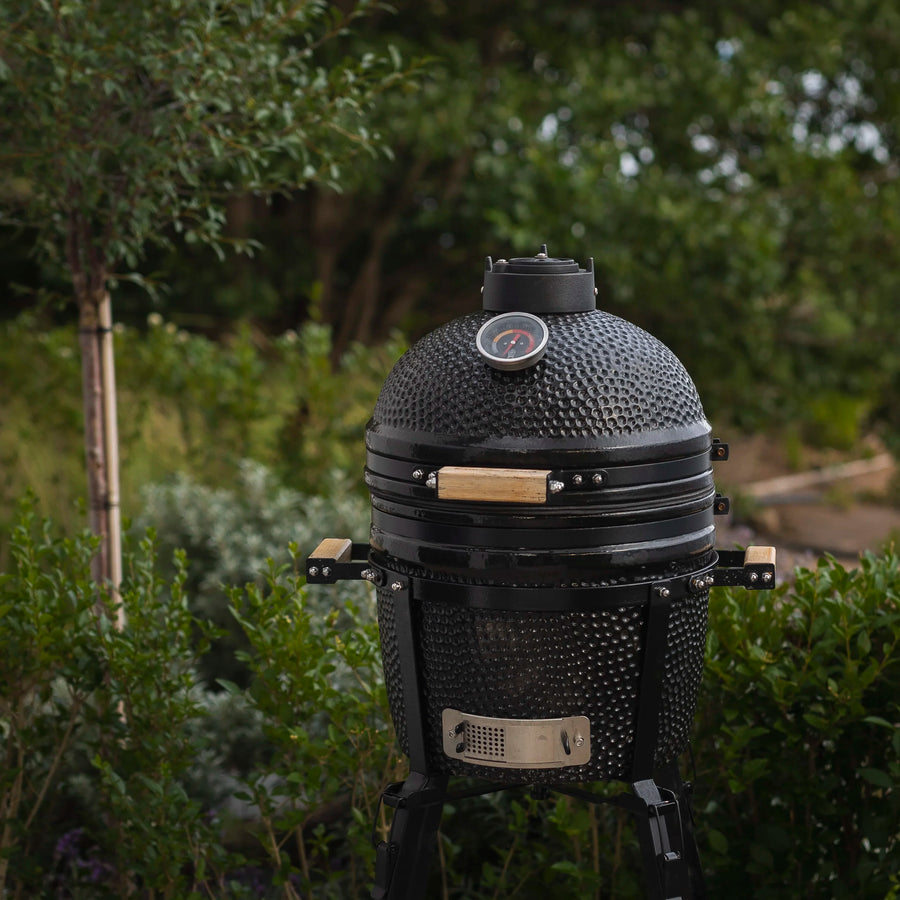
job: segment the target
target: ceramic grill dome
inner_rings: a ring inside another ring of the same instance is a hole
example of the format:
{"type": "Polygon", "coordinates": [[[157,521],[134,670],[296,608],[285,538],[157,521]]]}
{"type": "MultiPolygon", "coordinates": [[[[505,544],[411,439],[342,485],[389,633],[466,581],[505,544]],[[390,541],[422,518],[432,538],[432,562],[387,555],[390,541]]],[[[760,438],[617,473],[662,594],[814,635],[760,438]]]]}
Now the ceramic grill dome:
{"type": "MultiPolygon", "coordinates": [[[[561,312],[554,290],[530,302],[542,324],[515,320],[517,298],[451,322],[426,336],[402,357],[387,378],[367,430],[367,480],[372,496],[371,558],[378,566],[412,579],[429,762],[443,771],[519,781],[587,780],[626,777],[633,767],[646,628],[646,590],[650,583],[706,569],[712,564],[714,541],[710,430],[694,385],[681,363],[662,343],[634,325],[595,308],[592,273],[569,261],[548,259],[545,266],[569,268],[542,276],[540,263],[513,260],[506,268],[527,268],[526,276],[558,284],[570,274],[591,279],[561,312]],[[444,733],[448,708],[479,717],[478,728],[491,730],[491,720],[588,719],[591,734],[589,759],[561,752],[562,764],[474,745],[454,754],[444,733]],[[479,335],[495,318],[501,321],[498,348],[532,326],[546,330],[546,345],[539,359],[519,369],[497,368],[479,346],[479,335]],[[537,488],[531,503],[506,493],[498,483],[524,472],[537,488]],[[471,476],[470,493],[441,492],[443,481],[451,471],[456,478],[471,476]]],[[[676,600],[672,608],[652,757],[659,763],[674,758],[686,744],[702,668],[709,587],[676,600]]],[[[383,655],[392,713],[402,747],[406,749],[406,707],[392,591],[387,583],[377,590],[383,655]]],[[[488,262],[487,275],[509,274],[488,262]]]]}
{"type": "Polygon", "coordinates": [[[369,441],[418,440],[428,443],[478,445],[480,449],[533,455],[536,450],[604,452],[607,461],[654,457],[659,443],[707,439],[709,431],[697,392],[682,364],[663,344],[638,327],[600,310],[574,314],[546,316],[550,334],[545,358],[535,366],[516,373],[500,372],[485,364],[475,348],[475,334],[493,313],[479,312],[447,324],[419,341],[395,366],[384,385],[369,426],[369,441]]]}

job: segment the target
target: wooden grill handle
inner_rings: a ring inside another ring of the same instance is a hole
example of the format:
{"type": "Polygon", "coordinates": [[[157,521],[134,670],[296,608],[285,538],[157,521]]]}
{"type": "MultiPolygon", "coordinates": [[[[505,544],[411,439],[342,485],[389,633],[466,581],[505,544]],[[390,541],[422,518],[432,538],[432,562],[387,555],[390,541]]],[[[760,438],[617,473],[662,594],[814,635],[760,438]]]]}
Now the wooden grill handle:
{"type": "Polygon", "coordinates": [[[508,468],[483,468],[444,466],[435,473],[438,499],[508,503],[543,504],[547,502],[549,470],[512,469],[508,468]]]}

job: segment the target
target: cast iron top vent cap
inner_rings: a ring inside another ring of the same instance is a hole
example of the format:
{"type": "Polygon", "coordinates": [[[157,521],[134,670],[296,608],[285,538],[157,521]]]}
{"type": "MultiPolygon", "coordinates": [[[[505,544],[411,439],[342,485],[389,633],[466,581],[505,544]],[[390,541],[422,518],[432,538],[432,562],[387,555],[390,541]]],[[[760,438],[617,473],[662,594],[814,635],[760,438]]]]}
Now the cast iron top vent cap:
{"type": "Polygon", "coordinates": [[[500,312],[513,311],[543,314],[582,312],[596,309],[596,293],[592,257],[586,269],[581,269],[574,259],[549,257],[546,243],[536,256],[493,261],[490,256],[486,258],[483,293],[483,310],[500,312]]]}

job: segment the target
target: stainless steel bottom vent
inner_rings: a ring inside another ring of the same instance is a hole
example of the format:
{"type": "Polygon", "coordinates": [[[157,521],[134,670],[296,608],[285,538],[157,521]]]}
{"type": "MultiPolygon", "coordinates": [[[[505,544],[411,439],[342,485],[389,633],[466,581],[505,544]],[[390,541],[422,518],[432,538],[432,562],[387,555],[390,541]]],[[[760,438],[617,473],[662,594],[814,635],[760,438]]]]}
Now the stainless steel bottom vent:
{"type": "Polygon", "coordinates": [[[587,717],[580,716],[546,719],[508,719],[473,715],[446,707],[442,712],[443,750],[449,758],[489,767],[508,768],[558,768],[588,764],[591,756],[590,723],[587,717]]]}

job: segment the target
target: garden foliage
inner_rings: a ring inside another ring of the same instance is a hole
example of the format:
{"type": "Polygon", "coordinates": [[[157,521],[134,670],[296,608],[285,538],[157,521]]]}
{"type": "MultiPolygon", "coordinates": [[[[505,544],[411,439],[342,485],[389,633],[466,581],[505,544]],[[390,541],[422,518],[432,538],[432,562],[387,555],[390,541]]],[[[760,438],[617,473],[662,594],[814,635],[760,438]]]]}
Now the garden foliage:
{"type": "MultiPolygon", "coordinates": [[[[398,336],[374,350],[353,345],[334,366],[330,330],[314,321],[270,339],[246,326],[220,342],[184,331],[152,314],[143,329],[120,326],[115,333],[124,514],[134,519],[144,507],[140,487],[181,477],[207,485],[244,485],[241,511],[253,502],[247,458],[266,464],[281,483],[297,490],[323,514],[322,503],[309,497],[347,491],[337,472],[349,472],[356,490],[361,491],[365,448],[359,438],[387,374],[406,346],[398,336]]],[[[27,314],[0,324],[0,468],[0,566],[4,560],[3,535],[23,486],[29,485],[54,520],[72,532],[81,525],[75,501],[83,492],[83,440],[80,434],[81,399],[76,334],[72,327],[41,330],[37,316],[27,314]]],[[[176,529],[195,572],[208,556],[187,533],[191,511],[182,508],[186,525],[176,529]]],[[[287,546],[288,534],[265,533],[266,550],[259,548],[245,573],[257,573],[266,554],[287,546]]],[[[160,533],[164,539],[172,521],[160,519],[160,533]]],[[[236,511],[228,516],[229,527],[239,528],[236,511]]],[[[323,525],[330,525],[334,516],[327,514],[323,525]]],[[[210,578],[227,575],[217,570],[210,578]]],[[[225,528],[218,510],[214,516],[225,528]]]]}
{"type": "MultiPolygon", "coordinates": [[[[181,553],[163,578],[152,532],[130,547],[122,600],[129,616],[121,633],[93,615],[98,592],[87,575],[95,541],[87,535],[61,539],[25,505],[12,535],[11,564],[0,580],[0,721],[3,761],[0,777],[0,886],[10,897],[285,897],[358,898],[371,876],[370,827],[382,833],[387,821],[376,804],[384,783],[402,776],[405,768],[393,745],[369,596],[340,598],[323,589],[308,592],[298,573],[299,548],[293,544],[246,585],[232,584],[220,596],[243,639],[236,649],[247,683],[199,678],[198,664],[215,632],[191,595],[189,564],[181,553]]],[[[695,805],[711,895],[756,898],[894,898],[900,866],[900,562],[893,552],[866,556],[854,571],[824,559],[814,571],[800,571],[794,585],[771,592],[713,591],[707,666],[697,717],[695,805]]],[[[633,829],[625,813],[536,792],[515,791],[487,798],[456,801],[446,809],[432,886],[435,897],[539,899],[554,894],[627,900],[643,896],[633,829]]],[[[278,503],[273,506],[285,519],[296,513],[298,535],[316,524],[278,503]]]]}

